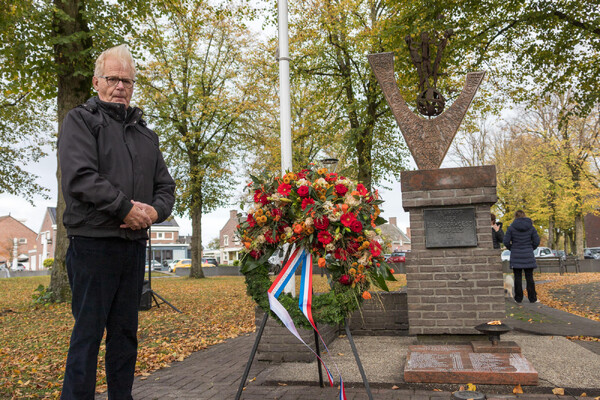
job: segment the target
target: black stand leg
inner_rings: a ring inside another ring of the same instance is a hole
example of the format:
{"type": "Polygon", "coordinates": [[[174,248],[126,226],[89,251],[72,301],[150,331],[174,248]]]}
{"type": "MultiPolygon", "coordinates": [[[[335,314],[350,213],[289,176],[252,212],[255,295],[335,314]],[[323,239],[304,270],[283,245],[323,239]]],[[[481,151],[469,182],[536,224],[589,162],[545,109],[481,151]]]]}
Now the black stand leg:
{"type": "MultiPolygon", "coordinates": [[[[316,352],[318,357],[320,358],[321,356],[320,351],[319,340],[317,331],[313,329],[314,333],[316,352]]],[[[322,374],[322,368],[321,363],[318,359],[317,362],[319,378],[319,384],[322,389],[324,385],[322,374]]]]}
{"type": "Polygon", "coordinates": [[[174,310],[180,313],[182,313],[182,311],[181,311],[169,302],[164,298],[157,293],[150,289],[151,293],[152,296],[157,307],[158,307],[160,306],[158,305],[163,303],[168,305],[169,306],[174,310]],[[162,299],[162,303],[160,303],[159,303],[156,298],[158,297],[161,301],[162,299]]]}
{"type": "Polygon", "coordinates": [[[249,358],[244,372],[236,395],[235,400],[240,400],[242,392],[248,376],[252,363],[254,358],[266,324],[269,314],[268,312],[265,312],[259,329],[249,358]]]}
{"type": "Polygon", "coordinates": [[[369,383],[365,373],[361,362],[354,342],[346,318],[345,321],[345,331],[351,346],[356,362],[362,377],[363,382],[369,398],[369,400],[373,400],[372,393],[371,394],[369,383]]]}

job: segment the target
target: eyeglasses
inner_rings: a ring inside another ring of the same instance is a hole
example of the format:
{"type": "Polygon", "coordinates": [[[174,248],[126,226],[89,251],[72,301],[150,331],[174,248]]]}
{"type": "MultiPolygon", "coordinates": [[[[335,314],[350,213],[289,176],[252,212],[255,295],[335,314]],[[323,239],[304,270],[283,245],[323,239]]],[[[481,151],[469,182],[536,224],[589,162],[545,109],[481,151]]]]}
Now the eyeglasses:
{"type": "Polygon", "coordinates": [[[132,79],[114,77],[112,76],[99,76],[99,78],[104,78],[106,81],[108,86],[117,86],[119,82],[122,82],[124,88],[131,89],[136,81],[132,79]]]}

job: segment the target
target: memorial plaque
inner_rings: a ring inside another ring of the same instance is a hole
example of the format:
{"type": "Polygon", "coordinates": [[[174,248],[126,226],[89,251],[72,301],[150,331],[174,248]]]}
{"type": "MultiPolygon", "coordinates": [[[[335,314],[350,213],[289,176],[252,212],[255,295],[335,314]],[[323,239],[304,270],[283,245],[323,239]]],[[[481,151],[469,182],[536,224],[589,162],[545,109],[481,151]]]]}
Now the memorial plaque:
{"type": "Polygon", "coordinates": [[[430,209],[423,209],[424,215],[426,248],[465,247],[477,247],[477,241],[475,211],[474,207],[466,208],[452,208],[430,209]]]}
{"type": "Polygon", "coordinates": [[[530,363],[520,353],[474,353],[470,345],[458,345],[454,346],[440,345],[415,345],[410,347],[404,372],[404,382],[455,383],[461,383],[468,382],[484,384],[507,384],[536,385],[538,380],[538,374],[530,363]]]}

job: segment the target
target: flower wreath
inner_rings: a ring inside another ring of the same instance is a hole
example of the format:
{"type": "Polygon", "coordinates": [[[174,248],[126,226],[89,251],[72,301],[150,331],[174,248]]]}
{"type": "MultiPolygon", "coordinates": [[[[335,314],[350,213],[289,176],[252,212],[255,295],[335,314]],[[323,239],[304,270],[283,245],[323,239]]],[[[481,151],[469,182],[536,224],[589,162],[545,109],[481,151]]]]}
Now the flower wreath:
{"type": "MultiPolygon", "coordinates": [[[[387,221],[380,217],[379,205],[383,203],[377,192],[371,193],[364,186],[322,168],[317,170],[310,168],[297,173],[289,172],[282,177],[251,176],[252,180],[246,188],[251,205],[246,217],[239,216],[238,233],[245,247],[241,259],[241,270],[245,276],[248,293],[264,311],[269,311],[267,292],[272,283],[269,277],[270,259],[274,253],[286,244],[293,244],[310,252],[320,268],[327,268],[331,291],[312,298],[312,314],[316,322],[334,325],[341,323],[349,313],[359,308],[362,300],[372,298],[368,290],[372,284],[388,292],[386,280],[396,280],[385,261],[378,237],[381,231],[375,227],[387,221]]],[[[287,294],[282,294],[279,299],[297,325],[307,328],[312,326],[298,307],[298,300],[287,294]]]]}

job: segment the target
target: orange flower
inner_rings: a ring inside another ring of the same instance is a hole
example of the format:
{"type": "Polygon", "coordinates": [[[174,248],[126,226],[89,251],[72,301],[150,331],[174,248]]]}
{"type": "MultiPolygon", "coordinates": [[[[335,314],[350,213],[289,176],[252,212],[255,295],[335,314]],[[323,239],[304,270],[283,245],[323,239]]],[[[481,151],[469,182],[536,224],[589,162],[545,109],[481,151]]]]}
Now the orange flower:
{"type": "Polygon", "coordinates": [[[372,296],[371,295],[368,291],[364,291],[362,295],[363,299],[367,300],[371,299],[372,296]]]}
{"type": "Polygon", "coordinates": [[[301,224],[294,224],[294,225],[293,229],[296,234],[300,234],[302,232],[303,228],[301,224]]]}
{"type": "Polygon", "coordinates": [[[318,265],[320,268],[324,268],[326,265],[326,259],[322,257],[318,259],[318,265]]]}
{"type": "Polygon", "coordinates": [[[394,269],[390,268],[390,273],[394,274],[395,273],[394,269]]]}
{"type": "Polygon", "coordinates": [[[249,242],[244,242],[244,244],[246,248],[246,249],[250,249],[251,243],[249,242]]]}
{"type": "Polygon", "coordinates": [[[342,203],[342,210],[345,214],[347,211],[349,206],[348,205],[344,203],[343,205],[342,203]]]}

